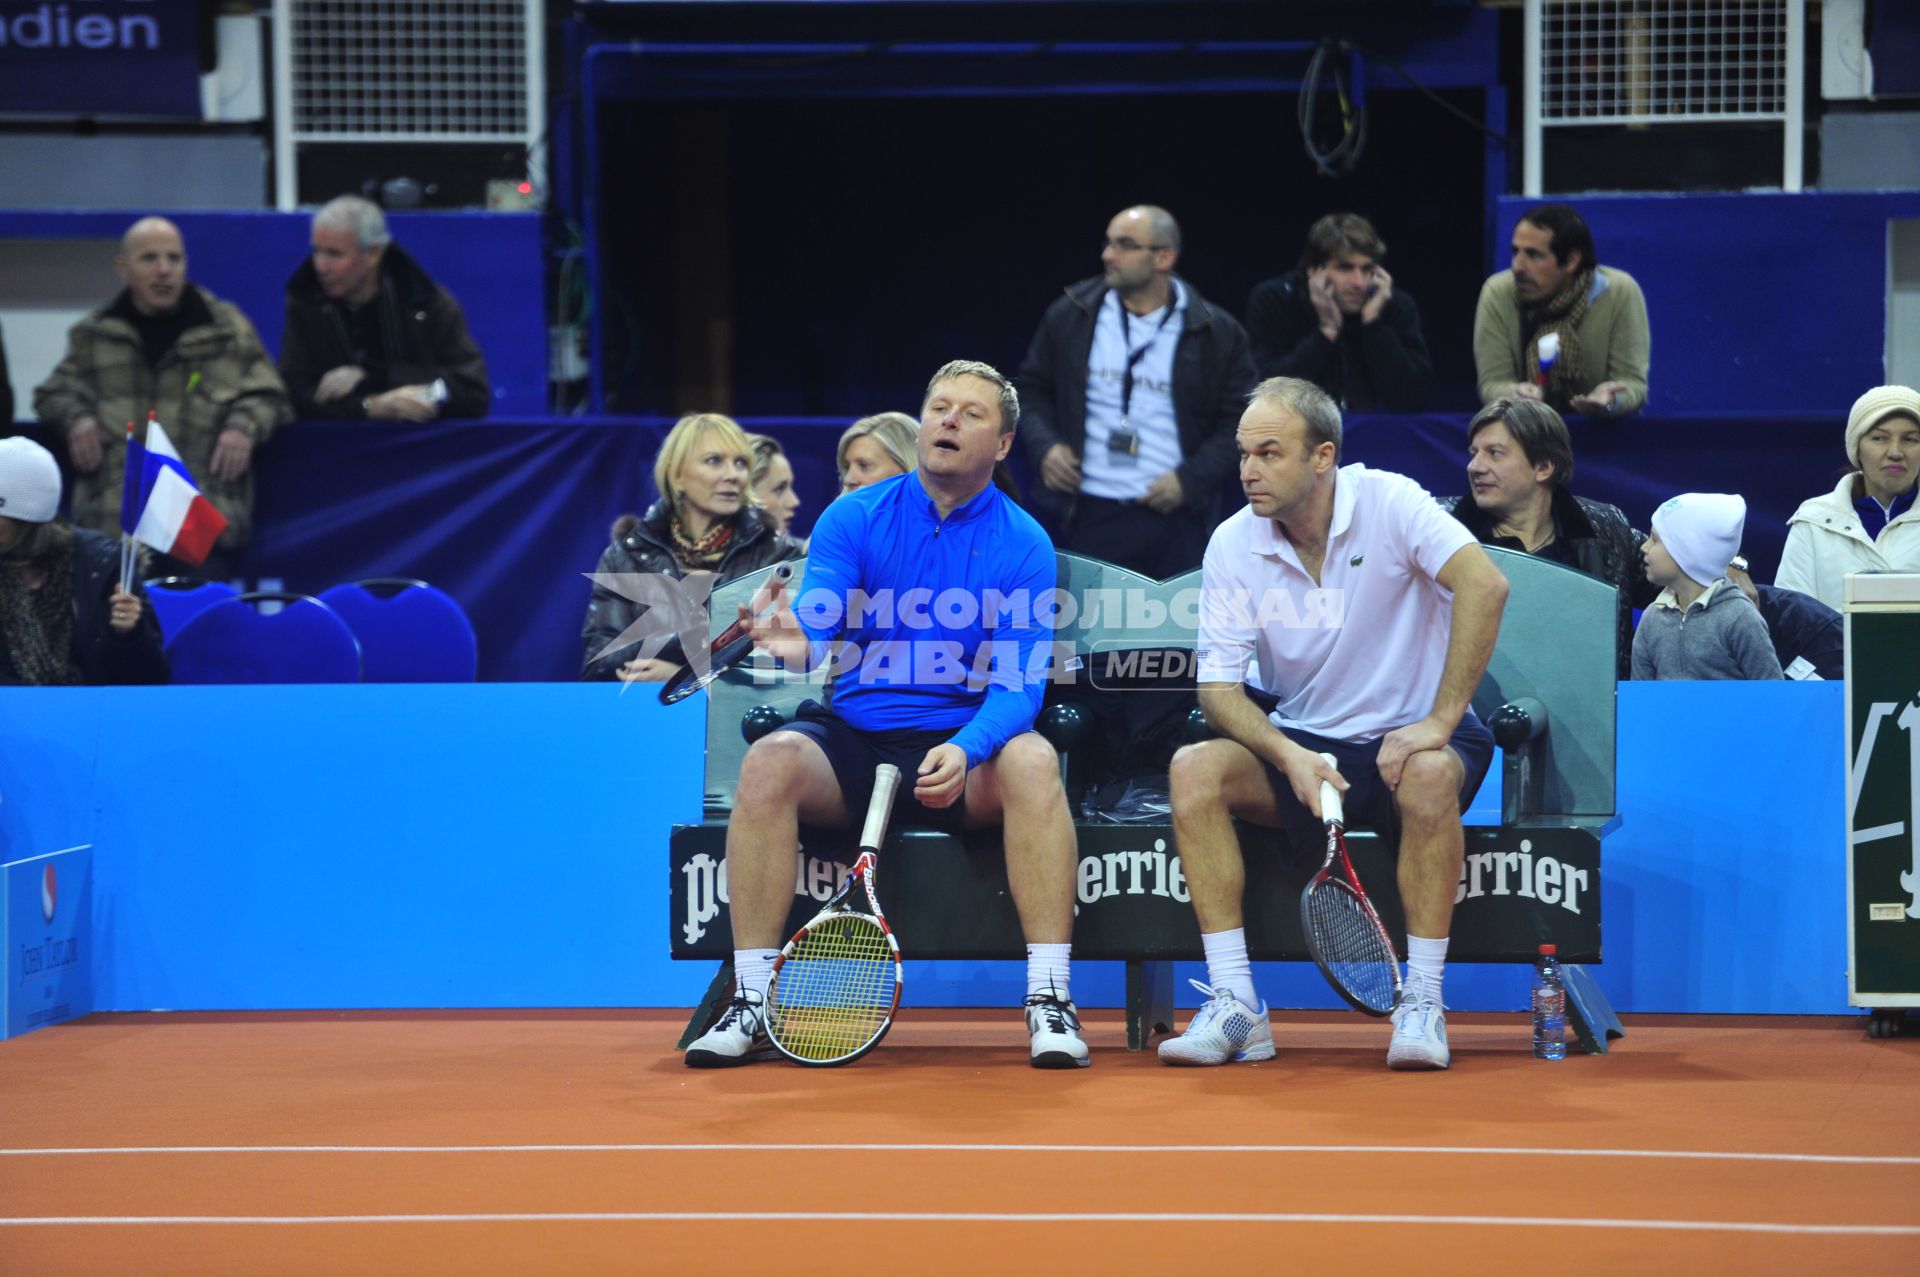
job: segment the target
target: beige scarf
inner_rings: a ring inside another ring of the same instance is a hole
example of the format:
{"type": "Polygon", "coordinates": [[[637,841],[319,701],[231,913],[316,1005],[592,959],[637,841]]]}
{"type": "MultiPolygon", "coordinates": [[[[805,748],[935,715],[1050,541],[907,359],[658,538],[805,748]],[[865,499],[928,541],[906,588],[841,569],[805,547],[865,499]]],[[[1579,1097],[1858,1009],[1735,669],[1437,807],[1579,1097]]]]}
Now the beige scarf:
{"type": "Polygon", "coordinates": [[[1541,305],[1522,308],[1526,373],[1528,381],[1538,384],[1540,379],[1539,341],[1551,332],[1559,336],[1559,355],[1550,370],[1542,397],[1558,411],[1565,412],[1572,398],[1590,388],[1577,380],[1580,361],[1579,326],[1586,313],[1595,270],[1587,266],[1569,279],[1556,294],[1541,305]]]}

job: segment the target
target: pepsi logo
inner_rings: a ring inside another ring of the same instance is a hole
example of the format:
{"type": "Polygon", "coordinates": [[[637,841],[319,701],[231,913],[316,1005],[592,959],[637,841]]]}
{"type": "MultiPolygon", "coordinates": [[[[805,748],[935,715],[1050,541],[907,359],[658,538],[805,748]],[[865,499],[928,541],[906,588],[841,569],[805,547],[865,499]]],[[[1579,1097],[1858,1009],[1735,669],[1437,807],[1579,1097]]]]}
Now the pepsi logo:
{"type": "Polygon", "coordinates": [[[44,919],[51,924],[56,910],[58,891],[56,873],[52,864],[48,864],[43,871],[41,886],[41,904],[44,919]]]}

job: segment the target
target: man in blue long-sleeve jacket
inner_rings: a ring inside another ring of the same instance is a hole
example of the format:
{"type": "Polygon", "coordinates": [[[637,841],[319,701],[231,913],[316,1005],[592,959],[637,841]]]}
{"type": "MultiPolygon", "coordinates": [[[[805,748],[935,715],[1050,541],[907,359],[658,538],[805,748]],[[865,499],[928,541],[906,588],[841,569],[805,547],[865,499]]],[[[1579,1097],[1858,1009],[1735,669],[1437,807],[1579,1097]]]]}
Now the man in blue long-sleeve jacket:
{"type": "Polygon", "coordinates": [[[866,809],[879,763],[893,763],[914,785],[900,796],[896,822],[956,829],[1004,824],[1009,884],[1029,946],[1026,1016],[1034,1067],[1071,1069],[1090,1062],[1067,987],[1077,854],[1074,833],[1052,746],[1030,729],[1043,701],[1052,644],[1041,614],[1056,585],[1055,549],[1040,525],[994,484],[994,471],[1012,448],[1020,404],[1012,382],[987,364],[956,360],[933,375],[923,405],[917,470],[855,491],[830,505],[814,526],[805,578],[796,602],[775,584],[753,611],[756,645],[789,669],[832,669],[832,709],[808,702],[792,722],[755,742],[743,763],[726,844],[737,992],[721,1018],[685,1054],[691,1067],[723,1067],[769,1058],[762,1013],[768,978],[792,901],[799,824],[842,828],[866,809]]]}

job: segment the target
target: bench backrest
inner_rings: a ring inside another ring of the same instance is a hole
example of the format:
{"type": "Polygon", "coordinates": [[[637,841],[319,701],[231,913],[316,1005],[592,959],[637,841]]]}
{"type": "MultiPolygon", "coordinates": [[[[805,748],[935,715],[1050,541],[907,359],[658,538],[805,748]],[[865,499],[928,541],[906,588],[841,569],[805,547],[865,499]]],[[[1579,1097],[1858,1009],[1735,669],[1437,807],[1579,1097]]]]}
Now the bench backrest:
{"type": "MultiPolygon", "coordinates": [[[[1535,698],[1548,708],[1550,724],[1535,765],[1543,777],[1542,811],[1564,816],[1605,817],[1614,813],[1616,590],[1611,584],[1556,563],[1512,551],[1488,550],[1513,585],[1498,644],[1474,702],[1482,719],[1518,696],[1535,698]]],[[[1190,649],[1194,646],[1200,573],[1196,571],[1160,583],[1099,560],[1061,552],[1058,577],[1062,600],[1055,642],[1079,656],[1126,649],[1190,649]]],[[[716,681],[707,691],[708,735],[704,801],[707,809],[729,809],[747,744],[741,732],[742,719],[756,706],[767,705],[789,717],[804,699],[820,699],[825,689],[819,681],[743,665],[716,681]]],[[[716,635],[766,581],[771,568],[732,581],[713,592],[710,610],[716,635]]],[[[804,561],[795,564],[797,581],[805,580],[804,561]]]]}

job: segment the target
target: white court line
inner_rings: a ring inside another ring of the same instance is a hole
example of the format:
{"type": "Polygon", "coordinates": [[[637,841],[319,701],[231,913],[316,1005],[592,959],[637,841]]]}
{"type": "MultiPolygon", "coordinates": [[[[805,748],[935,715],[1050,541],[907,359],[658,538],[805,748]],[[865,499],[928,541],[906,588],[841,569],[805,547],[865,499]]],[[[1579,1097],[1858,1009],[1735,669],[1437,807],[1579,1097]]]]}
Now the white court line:
{"type": "Polygon", "coordinates": [[[272,1216],[92,1216],[0,1218],[0,1227],[112,1225],[284,1225],[590,1222],[758,1222],[1103,1223],[1391,1224],[1692,1231],[1735,1233],[1884,1236],[1920,1235],[1920,1225],[1828,1224],[1672,1219],[1600,1219],[1577,1217],[1525,1217],[1328,1213],[1200,1213],[1154,1212],[1073,1213],[903,1212],[606,1212],[272,1216]]]}
{"type": "Polygon", "coordinates": [[[245,1154],[268,1153],[318,1154],[637,1153],[904,1152],[1125,1154],[1435,1154],[1440,1155],[1660,1159],[1891,1166],[1920,1165],[1920,1156],[1819,1154],[1698,1150],[1604,1149],[1449,1146],[1283,1144],[1212,1145],[877,1143],[771,1143],[749,1144],[691,1143],[627,1144],[168,1146],[0,1148],[0,1157],[104,1156],[171,1154],[245,1154]]]}

